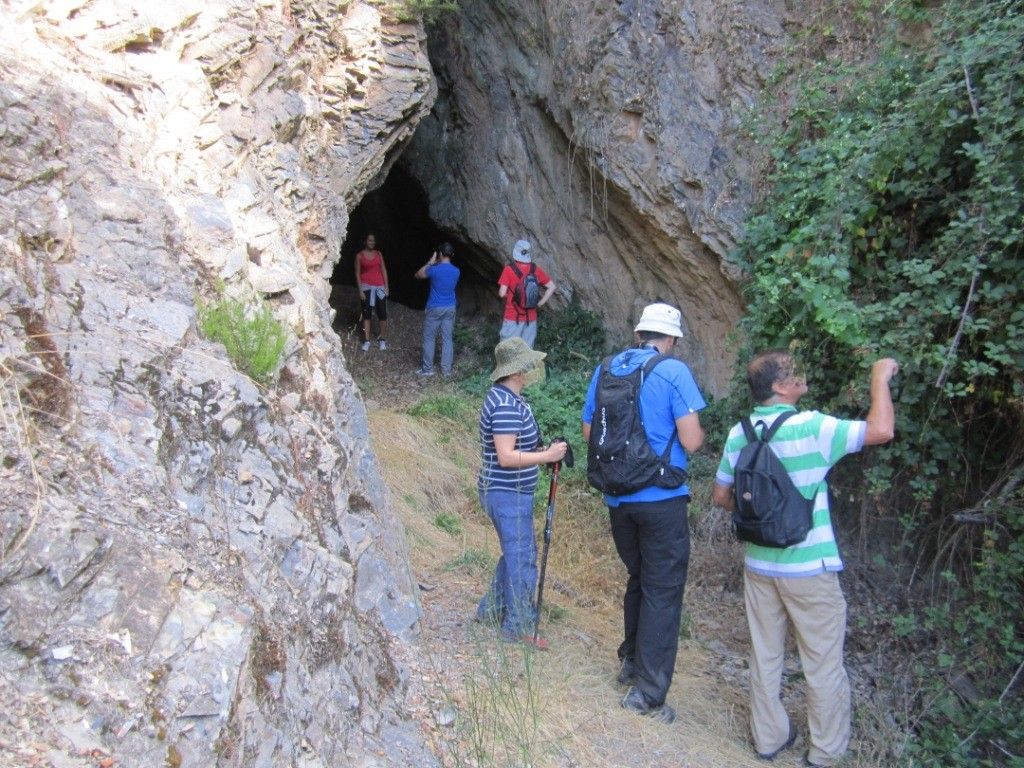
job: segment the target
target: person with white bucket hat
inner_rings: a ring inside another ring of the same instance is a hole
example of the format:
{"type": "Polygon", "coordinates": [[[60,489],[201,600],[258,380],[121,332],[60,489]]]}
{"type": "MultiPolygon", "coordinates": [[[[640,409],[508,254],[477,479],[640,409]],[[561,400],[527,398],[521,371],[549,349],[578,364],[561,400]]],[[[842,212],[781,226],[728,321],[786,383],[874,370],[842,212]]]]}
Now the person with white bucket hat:
{"type": "Polygon", "coordinates": [[[593,374],[582,413],[583,433],[588,443],[588,480],[603,491],[609,510],[612,537],[628,575],[623,605],[624,638],[617,651],[620,664],[618,682],[629,687],[621,705],[628,710],[662,723],[672,723],[676,713],[665,701],[674,670],[690,546],[687,510],[690,492],[686,482],[687,454],[700,449],[705,435],[697,413],[707,405],[687,365],[670,355],[682,333],[680,310],[663,302],[646,305],[635,328],[635,345],[602,361],[593,374]],[[605,449],[617,443],[623,448],[608,456],[605,449]]]}

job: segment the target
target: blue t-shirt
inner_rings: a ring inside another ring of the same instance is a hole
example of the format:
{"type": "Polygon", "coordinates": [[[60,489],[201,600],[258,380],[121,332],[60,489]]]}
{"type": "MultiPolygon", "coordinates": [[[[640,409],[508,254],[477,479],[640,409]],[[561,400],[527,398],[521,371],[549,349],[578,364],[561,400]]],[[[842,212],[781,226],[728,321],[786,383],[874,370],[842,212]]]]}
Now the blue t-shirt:
{"type": "MultiPolygon", "coordinates": [[[[677,436],[676,420],[706,407],[706,403],[688,367],[679,360],[672,358],[660,362],[645,380],[640,392],[640,407],[649,444],[655,453],[662,454],[671,439],[673,444],[670,455],[671,465],[685,469],[688,465],[686,453],[677,436]]],[[[605,502],[613,508],[624,502],[651,502],[689,494],[689,487],[685,484],[677,488],[648,487],[631,494],[620,496],[605,495],[605,502]]],[[[632,373],[657,351],[649,348],[631,348],[613,357],[610,367],[611,374],[622,376],[632,373]]],[[[592,377],[582,413],[583,423],[591,424],[596,406],[596,391],[602,365],[598,365],[592,377]]]]}
{"type": "Polygon", "coordinates": [[[539,465],[520,468],[503,468],[498,463],[494,438],[496,434],[516,434],[515,451],[536,451],[539,441],[539,430],[529,405],[519,396],[503,385],[495,384],[488,392],[480,413],[479,428],[482,457],[478,486],[479,491],[502,490],[533,494],[538,481],[539,465]]]}
{"type": "Polygon", "coordinates": [[[441,262],[427,267],[426,275],[430,283],[430,290],[426,308],[432,308],[451,307],[456,305],[456,298],[455,289],[460,277],[460,270],[450,263],[441,262]]]}

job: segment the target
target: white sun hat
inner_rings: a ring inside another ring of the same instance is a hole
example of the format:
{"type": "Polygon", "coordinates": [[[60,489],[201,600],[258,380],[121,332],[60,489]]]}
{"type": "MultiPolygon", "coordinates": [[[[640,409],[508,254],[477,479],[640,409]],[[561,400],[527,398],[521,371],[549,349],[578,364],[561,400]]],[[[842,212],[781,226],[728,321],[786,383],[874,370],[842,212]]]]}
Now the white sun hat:
{"type": "Polygon", "coordinates": [[[681,311],[665,303],[655,303],[646,306],[643,310],[640,320],[635,328],[635,332],[648,331],[678,338],[683,336],[681,325],[681,311]]]}

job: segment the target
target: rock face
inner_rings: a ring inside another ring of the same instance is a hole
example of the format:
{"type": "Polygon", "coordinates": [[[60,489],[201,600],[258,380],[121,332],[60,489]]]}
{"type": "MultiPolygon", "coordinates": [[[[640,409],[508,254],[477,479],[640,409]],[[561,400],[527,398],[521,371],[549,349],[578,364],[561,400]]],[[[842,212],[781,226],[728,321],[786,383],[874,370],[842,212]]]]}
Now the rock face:
{"type": "Polygon", "coordinates": [[[0,6],[0,567],[0,764],[94,765],[106,754],[122,765],[430,765],[434,762],[402,715],[406,657],[419,612],[403,548],[367,438],[366,414],[331,331],[327,281],[345,231],[349,209],[387,168],[433,103],[434,87],[420,27],[389,24],[376,4],[359,0],[166,0],[150,3],[110,0],[17,0],[0,6]],[[195,296],[210,296],[218,280],[230,296],[265,296],[290,331],[285,365],[272,389],[263,389],[236,371],[221,348],[197,334],[195,296]]]}
{"type": "Polygon", "coordinates": [[[740,134],[741,120],[755,104],[784,39],[782,5],[769,0],[720,3],[709,0],[665,0],[610,2],[603,0],[524,0],[520,2],[464,2],[455,22],[431,34],[431,58],[440,80],[438,103],[401,160],[429,193],[431,212],[438,223],[505,260],[516,238],[531,238],[538,259],[566,291],[603,315],[614,338],[625,339],[643,304],[660,298],[682,307],[688,331],[686,355],[709,390],[720,391],[733,371],[726,337],[734,329],[742,307],[736,276],[723,263],[751,200],[752,161],[740,134]]]}

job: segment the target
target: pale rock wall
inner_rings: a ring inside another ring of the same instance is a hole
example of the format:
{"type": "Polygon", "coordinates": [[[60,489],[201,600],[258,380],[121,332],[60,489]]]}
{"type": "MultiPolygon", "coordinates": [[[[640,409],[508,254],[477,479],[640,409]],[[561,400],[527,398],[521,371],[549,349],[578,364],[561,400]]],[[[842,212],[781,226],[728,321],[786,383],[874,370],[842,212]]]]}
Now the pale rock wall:
{"type": "Polygon", "coordinates": [[[431,59],[438,74],[440,95],[433,114],[423,122],[401,160],[429,193],[432,217],[500,260],[508,258],[513,241],[523,236],[533,241],[536,258],[566,291],[603,316],[613,339],[625,342],[643,304],[659,299],[681,306],[687,328],[684,356],[693,364],[703,387],[722,392],[735,364],[728,340],[742,311],[737,272],[724,261],[752,199],[753,154],[740,126],[750,110],[756,109],[768,76],[785,45],[784,4],[763,0],[722,3],[711,0],[524,0],[520,2],[464,1],[457,17],[430,35],[431,59]]]}
{"type": "Polygon", "coordinates": [[[331,329],[326,286],[352,207],[394,158],[432,104],[435,90],[420,27],[388,23],[379,4],[357,0],[160,0],[17,0],[0,5],[0,551],[0,764],[94,765],[106,754],[124,766],[432,765],[415,727],[403,719],[409,645],[419,613],[402,541],[369,447],[365,412],[331,329]],[[265,390],[235,371],[220,348],[197,333],[195,297],[208,296],[219,279],[230,296],[265,295],[290,331],[286,362],[275,387],[265,390]]]}

